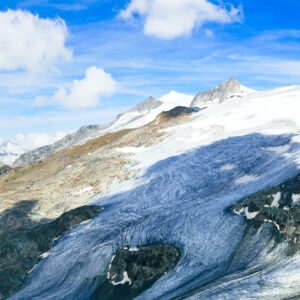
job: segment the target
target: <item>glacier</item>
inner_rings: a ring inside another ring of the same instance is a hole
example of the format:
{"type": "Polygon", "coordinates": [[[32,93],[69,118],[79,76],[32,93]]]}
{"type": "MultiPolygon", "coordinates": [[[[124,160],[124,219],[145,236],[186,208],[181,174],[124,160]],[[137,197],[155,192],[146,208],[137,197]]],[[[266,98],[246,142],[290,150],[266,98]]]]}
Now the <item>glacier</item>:
{"type": "Polygon", "coordinates": [[[293,297],[300,294],[300,285],[297,279],[297,272],[300,265],[300,256],[297,252],[289,254],[289,241],[278,234],[272,223],[266,223],[258,228],[248,224],[245,219],[231,213],[226,209],[232,204],[257,191],[279,183],[299,172],[297,164],[288,157],[300,152],[300,143],[292,143],[293,135],[284,134],[278,135],[247,134],[247,135],[227,138],[157,162],[146,170],[137,186],[129,190],[98,199],[92,204],[98,204],[104,207],[103,212],[93,219],[76,227],[63,237],[57,241],[47,257],[42,260],[29,275],[24,287],[9,299],[93,299],[93,293],[98,285],[104,280],[109,263],[115,251],[128,245],[133,247],[164,242],[176,246],[181,250],[182,256],[176,268],[161,278],[149,289],[135,299],[283,299],[282,295],[293,297]],[[236,180],[244,176],[255,176],[258,180],[237,184],[236,180]],[[288,146],[284,156],[271,149],[288,146]]]}

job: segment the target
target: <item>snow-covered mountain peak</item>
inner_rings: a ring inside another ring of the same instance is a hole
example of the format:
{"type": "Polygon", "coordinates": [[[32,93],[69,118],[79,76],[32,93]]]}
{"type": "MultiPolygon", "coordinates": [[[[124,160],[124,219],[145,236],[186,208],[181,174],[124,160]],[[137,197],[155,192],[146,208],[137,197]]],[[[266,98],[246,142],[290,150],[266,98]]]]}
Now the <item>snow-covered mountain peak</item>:
{"type": "Polygon", "coordinates": [[[178,93],[173,91],[159,99],[157,99],[150,97],[138,104],[130,110],[119,115],[114,122],[104,125],[93,125],[81,127],[76,133],[68,135],[62,139],[51,145],[48,145],[31,151],[26,153],[22,152],[23,154],[19,157],[14,157],[15,162],[13,167],[22,166],[36,160],[40,160],[49,156],[66,147],[83,144],[90,140],[101,136],[108,133],[126,129],[137,128],[153,121],[157,115],[164,111],[167,111],[177,106],[189,106],[193,96],[178,93]]]}
{"type": "Polygon", "coordinates": [[[8,165],[12,165],[12,164],[16,158],[17,159],[20,154],[24,153],[25,149],[20,145],[17,145],[17,144],[10,141],[6,141],[0,145],[0,161],[4,164],[8,165]]]}
{"type": "Polygon", "coordinates": [[[190,106],[195,106],[199,107],[208,106],[214,104],[220,103],[230,98],[237,97],[242,97],[248,94],[256,92],[255,91],[243,85],[238,81],[232,78],[231,78],[212,89],[202,92],[198,93],[194,98],[190,106]]]}
{"type": "Polygon", "coordinates": [[[159,100],[165,104],[169,104],[175,106],[190,106],[191,101],[193,100],[194,96],[177,92],[176,91],[172,91],[167,94],[159,98],[159,100]]]}

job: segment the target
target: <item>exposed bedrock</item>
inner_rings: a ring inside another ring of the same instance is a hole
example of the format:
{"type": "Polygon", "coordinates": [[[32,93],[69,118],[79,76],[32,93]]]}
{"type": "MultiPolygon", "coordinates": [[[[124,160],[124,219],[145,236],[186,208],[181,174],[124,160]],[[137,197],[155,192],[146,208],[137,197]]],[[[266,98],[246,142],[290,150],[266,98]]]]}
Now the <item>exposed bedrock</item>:
{"type": "Polygon", "coordinates": [[[296,244],[300,244],[300,173],[298,175],[276,186],[258,192],[252,195],[241,202],[233,205],[230,210],[237,214],[245,216],[249,220],[263,222],[270,222],[274,224],[279,232],[283,233],[291,238],[296,244]]]}
{"type": "Polygon", "coordinates": [[[12,168],[11,167],[6,165],[2,165],[1,167],[0,165],[0,176],[4,175],[10,172],[12,168]]]}
{"type": "Polygon", "coordinates": [[[1,225],[0,232],[0,299],[7,297],[20,288],[26,276],[30,271],[38,262],[43,253],[49,251],[52,247],[53,241],[61,236],[74,226],[84,221],[91,219],[101,210],[101,206],[83,206],[70,211],[63,214],[58,218],[51,222],[45,223],[29,222],[30,206],[30,201],[24,201],[24,205],[20,205],[16,208],[1,213],[0,219],[3,219],[3,222],[12,218],[17,214],[19,221],[23,220],[23,227],[21,223],[14,227],[1,225]],[[28,211],[21,210],[24,207],[28,207],[28,211]]]}
{"type": "Polygon", "coordinates": [[[154,284],[154,282],[174,268],[177,264],[180,258],[180,252],[178,248],[170,245],[149,245],[139,248],[129,248],[129,247],[119,250],[112,259],[108,268],[107,279],[97,289],[95,295],[95,299],[100,300],[121,300],[119,299],[126,300],[133,299],[154,284]]]}
{"type": "Polygon", "coordinates": [[[197,107],[190,107],[180,106],[176,106],[176,107],[168,111],[164,111],[160,114],[164,117],[169,119],[178,117],[178,116],[190,114],[197,112],[198,112],[201,110],[203,110],[203,108],[201,109],[197,107]]]}

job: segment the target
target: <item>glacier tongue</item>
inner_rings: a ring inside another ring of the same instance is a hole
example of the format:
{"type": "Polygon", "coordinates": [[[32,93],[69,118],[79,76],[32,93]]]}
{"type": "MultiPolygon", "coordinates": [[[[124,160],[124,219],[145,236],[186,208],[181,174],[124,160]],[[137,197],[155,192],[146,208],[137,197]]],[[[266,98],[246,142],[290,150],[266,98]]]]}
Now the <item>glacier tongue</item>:
{"type": "MultiPolygon", "coordinates": [[[[30,274],[24,288],[10,299],[91,299],[95,282],[101,283],[101,275],[105,278],[108,266],[115,251],[128,245],[133,247],[161,242],[177,246],[181,250],[182,258],[176,268],[161,278],[149,289],[136,299],[172,299],[177,296],[185,298],[194,293],[198,299],[236,299],[236,290],[227,287],[251,278],[249,288],[244,283],[243,290],[244,299],[268,299],[258,296],[252,298],[254,286],[272,287],[279,282],[276,271],[281,273],[277,266],[284,264],[288,246],[286,242],[278,243],[271,223],[266,223],[258,230],[247,225],[243,218],[230,213],[225,209],[240,199],[268,186],[271,186],[298,172],[297,165],[286,157],[266,149],[272,147],[281,147],[291,143],[292,136],[286,135],[264,136],[257,133],[218,141],[206,146],[199,147],[189,152],[162,160],[148,168],[140,185],[128,191],[100,199],[94,202],[104,207],[103,212],[90,222],[77,227],[64,237],[58,241],[48,257],[42,260],[30,274]],[[259,180],[243,185],[235,184],[236,179],[245,175],[259,175],[259,180]],[[259,270],[264,270],[264,280],[262,284],[259,270]],[[229,165],[235,168],[223,168],[229,165]]],[[[291,155],[300,149],[297,143],[286,152],[291,155]]],[[[288,289],[282,284],[285,294],[289,295],[295,292],[294,286],[288,289]]],[[[296,290],[300,292],[297,285],[296,290]]]]}

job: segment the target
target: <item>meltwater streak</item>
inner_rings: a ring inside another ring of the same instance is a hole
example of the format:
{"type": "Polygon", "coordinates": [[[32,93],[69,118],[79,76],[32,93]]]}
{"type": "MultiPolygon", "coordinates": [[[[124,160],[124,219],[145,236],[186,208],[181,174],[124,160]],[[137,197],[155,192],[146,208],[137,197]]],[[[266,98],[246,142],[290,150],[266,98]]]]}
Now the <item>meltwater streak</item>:
{"type": "MultiPolygon", "coordinates": [[[[96,203],[104,206],[104,211],[92,220],[76,227],[58,241],[48,256],[41,261],[29,276],[22,290],[15,294],[11,299],[44,299],[93,299],[93,293],[97,285],[104,280],[110,259],[116,250],[127,245],[138,246],[154,243],[172,244],[180,248],[182,257],[176,268],[161,278],[149,289],[136,299],[142,300],[182,298],[197,299],[251,299],[255,287],[260,292],[271,283],[266,275],[262,282],[257,282],[254,270],[263,270],[276,273],[276,266],[288,264],[290,259],[283,254],[287,252],[287,243],[279,238],[271,224],[266,224],[257,229],[248,225],[244,218],[230,213],[226,210],[230,205],[259,190],[278,184],[297,173],[297,165],[285,157],[266,148],[283,146],[289,144],[292,136],[264,136],[257,133],[244,136],[229,138],[159,162],[149,168],[144,176],[145,183],[129,191],[112,196],[100,198],[96,203]],[[257,177],[255,181],[237,184],[235,180],[247,175],[257,177]],[[236,293],[238,285],[240,281],[244,282],[242,294],[236,293]],[[269,268],[274,262],[274,268],[269,268]]],[[[299,144],[293,144],[289,151],[295,153],[300,150],[299,144]]],[[[300,264],[300,257],[296,262],[300,264]]],[[[287,296],[290,291],[286,289],[287,296]]]]}

